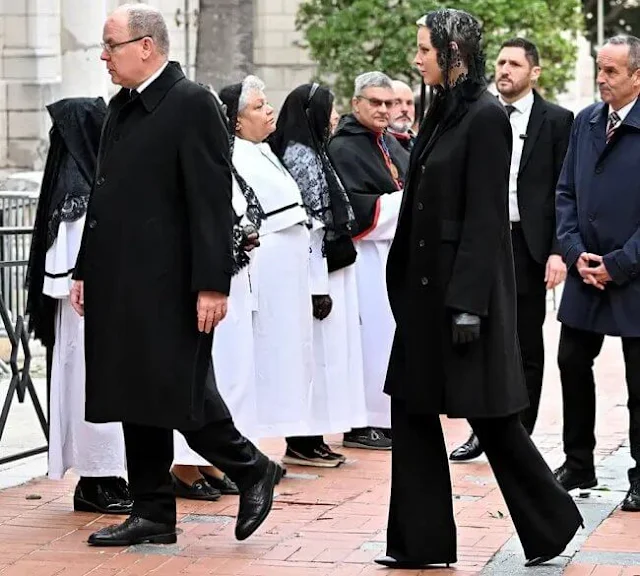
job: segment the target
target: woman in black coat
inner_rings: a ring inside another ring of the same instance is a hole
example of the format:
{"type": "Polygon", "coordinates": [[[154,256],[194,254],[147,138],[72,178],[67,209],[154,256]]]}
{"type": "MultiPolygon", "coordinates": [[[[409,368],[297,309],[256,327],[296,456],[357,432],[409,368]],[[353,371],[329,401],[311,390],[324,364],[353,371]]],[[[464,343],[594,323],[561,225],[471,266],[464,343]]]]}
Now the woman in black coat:
{"type": "Polygon", "coordinates": [[[507,205],[512,133],[506,113],[498,101],[485,88],[480,25],[467,13],[449,9],[432,12],[418,21],[418,52],[414,60],[426,84],[432,86],[433,100],[415,143],[396,235],[387,264],[387,281],[390,303],[397,325],[385,389],[392,399],[393,463],[387,558],[378,562],[397,568],[456,562],[456,529],[453,516],[449,470],[439,414],[467,418],[483,444],[523,545],[528,565],[540,564],[560,554],[583,522],[574,502],[556,480],[521,424],[518,415],[528,404],[516,337],[515,284],[507,205]]]}

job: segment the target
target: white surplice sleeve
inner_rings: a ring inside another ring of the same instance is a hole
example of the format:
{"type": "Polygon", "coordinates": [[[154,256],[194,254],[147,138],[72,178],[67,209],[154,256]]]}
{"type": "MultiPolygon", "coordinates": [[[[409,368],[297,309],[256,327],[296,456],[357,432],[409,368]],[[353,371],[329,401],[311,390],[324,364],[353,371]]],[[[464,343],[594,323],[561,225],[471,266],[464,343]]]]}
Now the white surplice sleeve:
{"type": "Polygon", "coordinates": [[[403,194],[403,190],[381,195],[376,202],[374,219],[372,226],[357,237],[356,240],[367,241],[388,241],[393,240],[396,230],[403,194]]]}

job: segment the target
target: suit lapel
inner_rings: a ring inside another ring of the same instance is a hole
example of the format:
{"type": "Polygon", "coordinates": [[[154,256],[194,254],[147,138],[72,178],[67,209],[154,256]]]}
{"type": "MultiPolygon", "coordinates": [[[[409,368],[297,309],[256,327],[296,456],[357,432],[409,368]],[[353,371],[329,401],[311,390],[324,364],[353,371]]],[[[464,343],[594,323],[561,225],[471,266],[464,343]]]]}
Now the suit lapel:
{"type": "Polygon", "coordinates": [[[540,96],[534,92],[534,102],[532,106],[521,158],[519,169],[520,174],[523,172],[530,158],[546,116],[546,110],[543,102],[540,96]]]}

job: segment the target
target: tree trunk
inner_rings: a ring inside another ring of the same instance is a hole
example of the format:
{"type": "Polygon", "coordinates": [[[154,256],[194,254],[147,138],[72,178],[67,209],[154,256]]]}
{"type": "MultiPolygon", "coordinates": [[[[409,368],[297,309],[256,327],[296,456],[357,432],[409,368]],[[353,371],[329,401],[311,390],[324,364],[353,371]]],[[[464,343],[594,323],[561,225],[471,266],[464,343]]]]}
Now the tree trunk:
{"type": "Polygon", "coordinates": [[[252,73],[253,69],[254,0],[200,0],[196,54],[196,81],[210,85],[217,91],[229,84],[241,81],[246,75],[252,73]]]}

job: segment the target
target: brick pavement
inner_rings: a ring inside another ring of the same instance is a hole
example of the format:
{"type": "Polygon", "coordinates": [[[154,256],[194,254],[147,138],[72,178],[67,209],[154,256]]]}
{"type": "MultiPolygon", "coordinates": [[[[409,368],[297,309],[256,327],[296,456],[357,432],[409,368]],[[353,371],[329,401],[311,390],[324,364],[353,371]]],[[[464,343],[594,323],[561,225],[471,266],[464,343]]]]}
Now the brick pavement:
{"type": "MultiPolygon", "coordinates": [[[[292,468],[279,487],[273,512],[258,533],[242,544],[232,538],[237,500],[228,496],[215,503],[179,501],[180,533],[178,544],[170,546],[141,546],[128,549],[102,549],[88,547],[84,542],[91,531],[112,522],[114,518],[72,511],[71,494],[76,479],[70,477],[61,483],[39,478],[25,485],[0,491],[0,575],[5,576],[172,576],[176,575],[315,576],[417,575],[418,571],[388,571],[372,563],[374,558],[383,554],[388,493],[389,453],[345,449],[350,460],[339,469],[292,468]]],[[[490,559],[512,538],[513,529],[504,504],[485,460],[452,466],[460,561],[450,570],[428,570],[422,574],[466,576],[491,569],[490,559]]],[[[640,567],[615,565],[621,554],[640,554],[640,515],[615,512],[592,532],[565,573],[571,576],[640,576],[640,567]],[[614,561],[605,563],[599,561],[600,556],[614,561]]],[[[598,460],[608,457],[626,442],[627,416],[619,342],[607,342],[596,368],[599,377],[598,460]]],[[[552,467],[561,463],[561,405],[555,358],[558,328],[550,316],[546,326],[549,357],[541,416],[535,439],[552,467]]],[[[468,430],[465,422],[443,419],[449,448],[466,439],[468,430]]],[[[273,439],[262,446],[273,458],[281,455],[284,443],[273,439]]],[[[512,559],[522,566],[523,558],[520,549],[512,559]]],[[[331,437],[331,443],[337,445],[339,437],[331,437]]],[[[494,573],[511,574],[505,569],[494,573]]]]}

